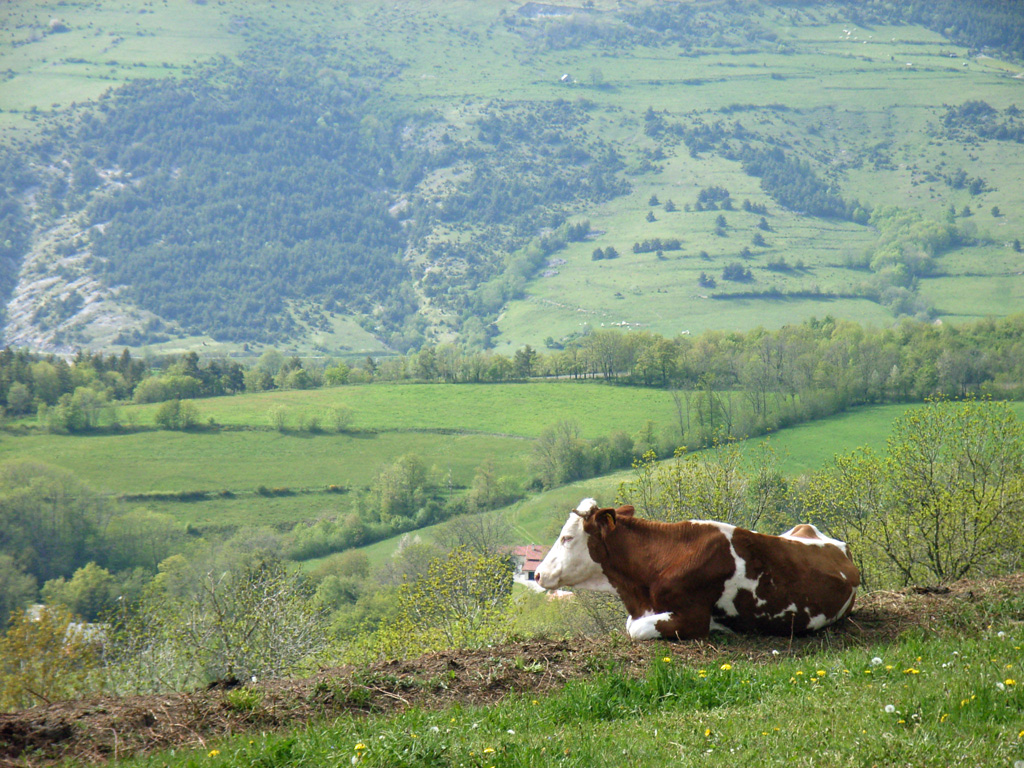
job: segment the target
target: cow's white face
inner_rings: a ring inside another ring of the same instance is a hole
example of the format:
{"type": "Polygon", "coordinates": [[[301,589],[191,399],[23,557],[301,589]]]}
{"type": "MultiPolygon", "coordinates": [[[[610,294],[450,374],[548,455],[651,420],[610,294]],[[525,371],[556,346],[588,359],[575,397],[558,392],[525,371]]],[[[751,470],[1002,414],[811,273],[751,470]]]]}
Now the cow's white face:
{"type": "Polygon", "coordinates": [[[587,541],[588,537],[583,527],[583,515],[598,507],[597,503],[592,499],[584,499],[573,513],[571,512],[556,541],[540,565],[536,573],[536,580],[543,588],[552,590],[564,587],[574,587],[615,593],[614,589],[603,572],[600,565],[590,557],[587,541]]]}

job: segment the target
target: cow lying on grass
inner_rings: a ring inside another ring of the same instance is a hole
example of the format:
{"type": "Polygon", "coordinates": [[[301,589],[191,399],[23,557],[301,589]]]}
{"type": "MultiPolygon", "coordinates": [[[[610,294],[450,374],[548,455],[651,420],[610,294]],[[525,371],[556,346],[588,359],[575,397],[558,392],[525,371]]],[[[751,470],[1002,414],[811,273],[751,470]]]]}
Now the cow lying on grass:
{"type": "Polygon", "coordinates": [[[599,508],[594,499],[584,499],[566,522],[559,537],[537,571],[537,582],[545,588],[575,587],[616,593],[628,609],[627,631],[634,640],[705,638],[712,629],[790,636],[820,629],[849,615],[861,577],[842,542],[824,536],[812,525],[799,525],[781,536],[761,534],[723,523],[704,521],[662,523],[633,517],[633,507],[599,508]]]}

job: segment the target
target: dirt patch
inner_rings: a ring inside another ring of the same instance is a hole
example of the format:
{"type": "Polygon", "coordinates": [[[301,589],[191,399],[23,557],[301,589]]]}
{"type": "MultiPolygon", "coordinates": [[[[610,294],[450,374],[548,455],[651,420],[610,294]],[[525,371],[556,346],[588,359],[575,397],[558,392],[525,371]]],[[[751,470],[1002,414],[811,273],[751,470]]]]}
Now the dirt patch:
{"type": "Polygon", "coordinates": [[[780,655],[803,655],[822,650],[838,650],[887,642],[912,629],[928,632],[970,627],[979,607],[1024,592],[1024,573],[992,580],[960,582],[946,591],[876,592],[862,597],[852,617],[837,627],[804,638],[714,636],[708,641],[677,643],[632,643],[622,637],[522,641],[491,648],[433,653],[415,660],[383,662],[360,668],[349,667],[326,669],[309,678],[260,681],[246,686],[246,697],[231,694],[239,684],[229,680],[199,691],[168,695],[67,701],[0,716],[0,766],[38,766],[69,758],[89,764],[170,747],[204,747],[209,740],[253,730],[293,727],[346,713],[386,713],[412,706],[441,707],[455,703],[471,706],[491,704],[514,692],[542,694],[607,668],[642,675],[652,655],[670,655],[687,664],[705,665],[724,658],[766,663],[780,655]]]}

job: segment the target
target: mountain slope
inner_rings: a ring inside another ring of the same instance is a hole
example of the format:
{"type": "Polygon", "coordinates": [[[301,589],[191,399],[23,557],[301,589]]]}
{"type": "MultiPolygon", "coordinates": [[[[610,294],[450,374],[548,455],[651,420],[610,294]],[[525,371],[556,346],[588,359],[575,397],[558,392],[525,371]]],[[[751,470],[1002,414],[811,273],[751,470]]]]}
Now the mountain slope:
{"type": "Polygon", "coordinates": [[[1019,310],[1024,291],[1017,278],[1024,194],[1016,183],[1024,158],[1016,129],[1017,68],[904,21],[940,26],[955,39],[991,40],[1014,50],[1018,25],[993,26],[1000,8],[979,1],[970,25],[957,7],[896,11],[884,4],[662,3],[620,8],[607,1],[573,6],[528,3],[322,4],[297,11],[259,3],[237,10],[178,4],[191,26],[161,10],[128,0],[102,13],[54,5],[50,16],[12,3],[13,43],[0,51],[13,73],[0,95],[21,107],[4,115],[3,143],[28,169],[4,165],[5,256],[10,274],[7,341],[63,351],[82,346],[190,346],[228,352],[263,343],[337,354],[366,354],[456,340],[475,346],[560,345],[602,323],[664,332],[777,325],[824,313],[883,324],[902,314],[954,319],[1019,310]],[[26,106],[25,87],[43,79],[42,61],[92,83],[114,51],[106,76],[133,82],[73,108],[26,106]],[[205,47],[228,55],[183,69],[181,59],[205,47]],[[132,12],[149,11],[135,41],[125,36],[132,12]]]}

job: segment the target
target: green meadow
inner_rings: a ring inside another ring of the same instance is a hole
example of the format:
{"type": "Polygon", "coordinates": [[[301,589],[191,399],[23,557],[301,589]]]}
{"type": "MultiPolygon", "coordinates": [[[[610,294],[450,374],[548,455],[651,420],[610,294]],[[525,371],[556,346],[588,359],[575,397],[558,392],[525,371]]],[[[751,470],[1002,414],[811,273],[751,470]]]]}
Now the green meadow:
{"type": "MultiPolygon", "coordinates": [[[[672,395],[667,391],[616,386],[586,381],[560,381],[507,384],[385,384],[357,385],[309,390],[284,390],[195,401],[202,421],[212,418],[218,425],[233,426],[269,427],[272,410],[281,408],[291,428],[312,416],[323,416],[325,428],[331,408],[346,406],[352,410],[351,431],[444,430],[474,432],[521,437],[536,437],[560,420],[576,420],[585,439],[606,436],[618,429],[633,434],[648,420],[666,424],[676,420],[672,395]]],[[[121,419],[138,418],[139,425],[151,425],[158,405],[124,407],[121,419]]]]}
{"type": "MultiPolygon", "coordinates": [[[[915,405],[862,406],[828,418],[791,427],[770,435],[750,439],[739,444],[744,455],[752,463],[760,453],[762,445],[767,443],[776,456],[779,469],[785,477],[793,479],[824,467],[837,455],[865,446],[880,452],[885,450],[885,442],[893,421],[915,405]]],[[[623,470],[605,476],[579,481],[533,495],[497,512],[520,543],[551,544],[566,517],[582,498],[593,497],[603,504],[629,503],[630,499],[619,497],[620,486],[634,478],[634,470],[623,470]]],[[[362,547],[373,565],[383,563],[396,549],[403,537],[399,536],[362,547]]],[[[427,541],[434,541],[443,526],[437,525],[420,529],[414,534],[427,541]]],[[[1024,418],[1024,403],[1014,409],[1024,418]]]]}
{"type": "Polygon", "coordinates": [[[154,429],[155,405],[128,405],[120,407],[120,422],[136,426],[121,432],[84,435],[56,435],[30,430],[12,430],[0,437],[0,460],[20,459],[43,462],[67,469],[96,489],[114,495],[203,491],[211,498],[189,501],[150,498],[139,502],[198,526],[281,525],[336,515],[348,500],[327,488],[334,485],[350,491],[366,488],[384,466],[410,453],[422,459],[442,487],[450,486],[457,492],[469,486],[478,467],[489,461],[498,475],[527,479],[534,439],[561,420],[577,422],[582,437],[591,439],[622,430],[634,435],[648,420],[669,425],[677,420],[670,392],[583,382],[562,381],[499,385],[377,384],[302,391],[289,390],[194,401],[204,426],[211,418],[216,424],[182,432],[154,429]],[[352,410],[352,422],[343,433],[331,432],[330,410],[343,406],[352,410]],[[283,413],[284,431],[272,428],[270,413],[283,413]],[[259,487],[288,491],[273,497],[257,493],[259,487]],[[303,427],[311,418],[320,418],[320,432],[303,427]]]}
{"type": "MultiPolygon", "coordinates": [[[[200,748],[177,750],[114,763],[127,766],[337,765],[390,766],[462,765],[519,767],[524,765],[601,766],[725,766],[748,765],[836,767],[871,765],[1014,766],[1024,757],[1024,685],[1021,681],[1020,595],[1008,584],[979,599],[950,598],[934,607],[928,625],[911,625],[894,639],[864,643],[843,633],[793,645],[780,638],[765,641],[718,638],[713,645],[653,643],[647,649],[623,650],[615,641],[588,641],[569,651],[571,679],[542,692],[506,693],[493,703],[450,701],[445,674],[428,665],[392,665],[364,670],[350,681],[340,674],[320,680],[316,691],[365,703],[356,693],[386,691],[398,700],[424,690],[440,690],[439,701],[395,708],[392,701],[385,713],[349,713],[282,733],[248,733],[205,742],[200,748]]],[[[508,668],[533,671],[539,680],[565,671],[557,661],[531,656],[529,644],[493,650],[493,658],[478,668],[479,688],[500,687],[508,668]]],[[[256,716],[270,706],[254,686],[246,698],[231,691],[224,693],[224,707],[246,705],[256,716]]],[[[455,670],[480,659],[449,659],[455,670]]]]}

